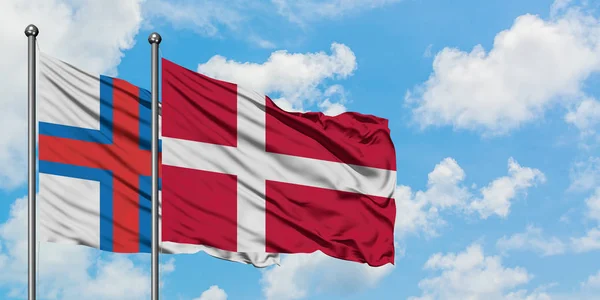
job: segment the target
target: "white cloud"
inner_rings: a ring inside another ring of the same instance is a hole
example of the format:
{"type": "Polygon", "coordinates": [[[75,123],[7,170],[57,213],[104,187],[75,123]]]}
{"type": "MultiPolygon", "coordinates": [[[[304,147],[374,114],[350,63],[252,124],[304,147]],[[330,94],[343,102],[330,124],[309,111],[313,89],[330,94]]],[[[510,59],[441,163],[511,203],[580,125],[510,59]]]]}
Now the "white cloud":
{"type": "Polygon", "coordinates": [[[266,39],[255,33],[259,24],[265,20],[254,17],[266,14],[273,14],[274,8],[269,3],[247,0],[230,0],[226,1],[214,0],[145,0],[144,15],[147,19],[144,23],[145,28],[152,28],[160,21],[166,21],[176,29],[185,29],[190,30],[204,37],[223,38],[231,35],[244,40],[256,46],[266,49],[272,49],[276,47],[275,43],[266,39]]]}
{"type": "Polygon", "coordinates": [[[508,161],[508,176],[499,177],[480,189],[481,196],[477,197],[473,191],[463,182],[466,176],[465,172],[453,158],[444,158],[428,176],[427,190],[413,193],[410,187],[400,185],[396,191],[397,218],[396,223],[396,236],[401,237],[407,234],[422,231],[429,236],[437,236],[437,229],[446,223],[438,216],[442,210],[453,209],[467,213],[478,213],[481,219],[485,219],[492,215],[503,217],[508,216],[511,204],[519,192],[526,194],[525,191],[539,182],[544,182],[544,175],[540,170],[521,166],[511,157],[508,161]]]}
{"type": "Polygon", "coordinates": [[[581,285],[582,289],[587,290],[595,290],[599,292],[600,292],[600,272],[599,270],[596,274],[592,275],[590,275],[586,281],[581,283],[581,285]]]}
{"type": "Polygon", "coordinates": [[[450,300],[457,299],[484,299],[488,300],[503,299],[550,299],[542,297],[545,295],[536,292],[532,295],[528,295],[525,291],[512,291],[516,288],[529,282],[534,277],[521,267],[512,268],[503,266],[500,256],[485,256],[480,244],[472,244],[464,251],[457,254],[453,253],[442,254],[438,253],[431,256],[425,264],[424,269],[440,272],[437,276],[426,278],[419,282],[419,286],[423,293],[420,297],[411,297],[412,300],[423,299],[446,299],[450,300]]]}
{"type": "Polygon", "coordinates": [[[545,292],[544,289],[540,289],[542,290],[535,290],[531,293],[527,293],[529,292],[525,290],[521,290],[514,292],[509,293],[501,300],[549,300],[553,299],[558,300],[551,294],[545,292]]]}
{"type": "Polygon", "coordinates": [[[545,183],[545,177],[543,173],[537,169],[522,167],[511,157],[508,162],[508,175],[497,179],[492,182],[487,186],[481,189],[483,197],[470,203],[470,209],[477,211],[480,215],[484,219],[493,214],[503,217],[507,217],[510,211],[511,201],[519,192],[524,192],[529,188],[539,183],[545,183]]]}
{"type": "Polygon", "coordinates": [[[437,54],[433,63],[433,72],[426,82],[406,94],[407,104],[412,105],[414,120],[423,128],[430,126],[451,125],[455,128],[479,131],[485,135],[493,135],[504,134],[529,122],[543,117],[545,111],[557,104],[567,104],[584,99],[582,84],[594,73],[600,71],[600,22],[596,18],[583,14],[583,10],[571,9],[564,9],[563,0],[555,4],[555,12],[560,14],[549,20],[544,20],[537,16],[527,14],[518,17],[511,28],[498,33],[494,40],[493,48],[487,53],[481,45],[476,45],[470,53],[453,48],[445,48],[437,54]]]}
{"type": "Polygon", "coordinates": [[[595,221],[597,227],[591,229],[587,232],[585,236],[571,238],[572,246],[575,252],[585,252],[597,250],[600,250],[600,187],[597,187],[594,193],[588,197],[585,201],[586,207],[587,208],[586,213],[587,218],[595,221]]]}
{"type": "Polygon", "coordinates": [[[249,4],[245,1],[232,1],[196,0],[192,1],[186,0],[171,1],[159,0],[148,0],[144,7],[144,15],[150,18],[154,21],[162,19],[166,20],[176,28],[183,28],[190,29],[202,35],[209,36],[215,36],[220,34],[220,25],[230,29],[236,29],[241,27],[246,18],[243,13],[243,6],[249,4]]]}
{"type": "Polygon", "coordinates": [[[441,208],[445,208],[455,206],[462,206],[466,202],[470,195],[466,187],[458,185],[465,179],[465,172],[453,158],[445,158],[443,161],[436,165],[433,171],[428,174],[428,189],[423,195],[428,198],[430,203],[435,206],[441,208]]]}
{"type": "Polygon", "coordinates": [[[166,280],[168,276],[166,275],[173,273],[175,270],[175,260],[174,258],[170,258],[165,262],[159,262],[159,287],[161,290],[165,286],[166,280]]]}
{"type": "Polygon", "coordinates": [[[425,50],[423,54],[423,57],[427,58],[432,57],[433,54],[432,53],[433,44],[429,44],[425,50]]]}
{"type": "Polygon", "coordinates": [[[586,206],[588,210],[587,211],[587,216],[591,219],[597,221],[599,225],[600,223],[600,187],[597,187],[594,194],[593,194],[585,200],[586,206]]]}
{"type": "MultiPolygon", "coordinates": [[[[416,198],[413,194],[409,186],[399,186],[396,190],[395,196],[397,211],[397,215],[395,225],[395,237],[400,239],[412,233],[417,233],[421,231],[428,237],[437,236],[437,230],[447,223],[439,217],[439,212],[437,208],[430,205],[427,198],[422,196],[416,198]]],[[[424,193],[420,191],[416,193],[424,193]]]]}
{"type": "Polygon", "coordinates": [[[470,197],[470,193],[466,187],[461,184],[464,179],[465,175],[464,171],[453,158],[446,158],[434,167],[433,171],[428,174],[427,190],[423,191],[418,191],[413,194],[410,187],[401,185],[397,188],[395,197],[397,210],[396,224],[396,228],[395,232],[397,237],[401,238],[407,234],[422,231],[428,236],[433,236],[437,235],[437,229],[446,223],[439,216],[439,210],[455,207],[463,207],[470,197]]]}
{"type": "Polygon", "coordinates": [[[600,124],[600,102],[594,99],[588,98],[579,103],[575,109],[567,113],[565,117],[566,122],[570,123],[574,125],[581,131],[583,135],[594,135],[596,127],[600,124]]]}
{"type": "MultiPolygon", "coordinates": [[[[273,52],[266,62],[261,64],[255,63],[243,63],[227,59],[219,55],[214,56],[205,63],[198,66],[198,72],[219,79],[235,83],[269,95],[276,93],[280,94],[282,99],[273,99],[286,104],[295,110],[303,110],[305,104],[310,105],[314,104],[316,100],[321,99],[321,103],[340,92],[339,88],[330,89],[337,86],[324,86],[324,81],[330,79],[344,79],[351,75],[357,67],[356,58],[351,49],[345,45],[334,42],[331,46],[331,55],[322,52],[312,53],[291,53],[282,50],[273,52]]],[[[340,101],[326,104],[326,109],[333,107],[335,103],[344,104],[340,101]]],[[[337,106],[332,112],[339,112],[341,107],[337,106]]]]}
{"type": "Polygon", "coordinates": [[[533,226],[528,226],[524,233],[513,234],[509,239],[505,236],[498,240],[497,246],[501,251],[518,250],[529,250],[537,252],[544,256],[556,255],[564,253],[568,250],[578,253],[600,250],[600,186],[585,200],[586,208],[585,216],[594,222],[594,227],[588,230],[585,235],[577,237],[571,237],[569,245],[554,237],[545,237],[541,229],[533,226]]]}
{"type": "MultiPolygon", "coordinates": [[[[145,299],[149,298],[150,282],[150,275],[146,267],[137,266],[131,258],[147,259],[148,255],[141,254],[135,255],[114,254],[106,255],[104,259],[98,255],[99,252],[88,247],[48,243],[40,243],[39,247],[38,286],[40,295],[45,298],[78,299],[83,295],[90,299],[145,299]]],[[[9,219],[0,226],[0,285],[11,289],[13,294],[22,296],[26,293],[27,275],[27,205],[26,198],[22,198],[15,201],[11,207],[9,219]]],[[[174,269],[173,261],[169,261],[166,265],[161,266],[164,276],[174,269]]]]}
{"type": "MultiPolygon", "coordinates": [[[[527,298],[521,297],[516,298],[514,299],[533,300],[541,299],[564,300],[569,300],[573,299],[582,300],[594,300],[598,299],[598,295],[600,291],[600,271],[595,274],[591,275],[584,281],[580,283],[579,289],[574,289],[570,291],[546,293],[545,290],[550,287],[558,285],[556,283],[550,284],[537,289],[531,296],[538,296],[542,295],[545,296],[540,298],[538,297],[527,298]]],[[[513,299],[512,297],[507,299],[513,299]]]]}
{"type": "Polygon", "coordinates": [[[292,103],[286,99],[284,98],[278,98],[276,99],[272,99],[275,104],[276,105],[283,110],[289,112],[298,112],[302,113],[307,112],[303,109],[302,109],[294,107],[292,103]]]}
{"type": "Polygon", "coordinates": [[[276,47],[275,43],[260,36],[256,32],[265,31],[260,28],[281,26],[281,18],[273,18],[278,14],[300,28],[305,27],[307,21],[312,21],[329,18],[340,17],[349,13],[358,13],[367,9],[371,9],[397,2],[402,0],[308,0],[300,1],[278,0],[267,1],[235,0],[222,1],[218,0],[148,0],[144,6],[144,14],[149,19],[143,24],[150,29],[158,21],[163,20],[168,22],[174,27],[180,29],[189,29],[201,35],[222,38],[226,32],[245,40],[261,48],[272,49],[276,47]],[[269,18],[260,17],[269,14],[269,18]]]}
{"type": "Polygon", "coordinates": [[[25,6],[21,0],[4,0],[2,6],[2,18],[0,18],[0,40],[12,47],[4,47],[0,59],[0,88],[4,96],[0,99],[0,128],[3,128],[0,144],[0,188],[13,188],[23,183],[26,175],[27,119],[27,41],[23,31],[29,23],[35,23],[41,31],[38,37],[40,50],[79,66],[90,72],[102,73],[114,75],[124,51],[132,47],[142,19],[141,10],[142,0],[110,0],[104,1],[84,0],[75,2],[66,0],[37,0],[27,1],[25,6]]]}
{"type": "Polygon", "coordinates": [[[568,8],[572,1],[573,0],[555,0],[551,7],[551,15],[554,16],[568,8]]]}
{"type": "MultiPolygon", "coordinates": [[[[139,298],[142,299],[148,297],[150,286],[148,278],[149,274],[139,267],[134,265],[131,260],[120,255],[114,255],[109,261],[97,260],[96,265],[97,271],[91,276],[88,275],[85,282],[79,280],[81,285],[73,289],[68,285],[64,284],[63,291],[63,299],[81,299],[81,295],[95,299],[118,299],[122,298],[135,299],[139,298]]],[[[53,288],[57,289],[61,283],[55,283],[53,288]]]]}
{"type": "Polygon", "coordinates": [[[160,264],[160,269],[159,271],[162,276],[162,274],[171,273],[175,271],[175,263],[174,265],[175,260],[174,258],[170,258],[167,262],[160,264]]]}
{"type": "Polygon", "coordinates": [[[580,283],[580,288],[574,290],[570,292],[564,292],[560,293],[558,292],[554,292],[550,294],[550,298],[546,298],[544,299],[561,300],[569,300],[573,299],[584,300],[597,300],[600,292],[600,271],[595,274],[590,275],[586,280],[580,283]]]}
{"type": "Polygon", "coordinates": [[[329,87],[327,89],[324,93],[323,96],[327,98],[317,105],[325,115],[332,116],[338,115],[345,112],[347,110],[344,104],[346,103],[346,94],[343,86],[337,84],[329,87]]]}
{"type": "Polygon", "coordinates": [[[520,287],[529,283],[535,277],[522,267],[510,267],[504,266],[500,256],[485,256],[481,244],[473,243],[465,250],[457,254],[453,253],[437,253],[429,257],[423,269],[439,272],[434,276],[424,279],[418,282],[423,294],[419,297],[412,297],[408,300],[424,300],[443,299],[454,300],[462,299],[479,300],[540,300],[597,299],[598,291],[600,291],[600,272],[590,276],[580,284],[581,289],[568,292],[548,292],[549,289],[557,285],[557,283],[553,283],[542,285],[530,291],[520,287]]]}
{"type": "Polygon", "coordinates": [[[203,292],[199,298],[195,298],[194,300],[227,300],[228,298],[226,292],[222,289],[215,285],[213,285],[207,290],[203,292]]]}
{"type": "Polygon", "coordinates": [[[497,241],[496,245],[499,250],[504,252],[514,250],[528,250],[536,252],[543,256],[551,256],[565,253],[567,247],[561,240],[555,237],[544,237],[542,229],[534,226],[527,226],[526,231],[522,233],[518,233],[508,237],[504,236],[497,241]]]}
{"type": "Polygon", "coordinates": [[[565,116],[565,121],[570,124],[573,124],[580,132],[580,147],[587,150],[594,149],[600,144],[600,132],[598,131],[600,127],[600,101],[592,98],[587,98],[570,109],[570,110],[565,116]]]}
{"type": "Polygon", "coordinates": [[[277,47],[275,43],[271,41],[267,40],[255,35],[251,35],[249,39],[251,41],[255,44],[261,48],[268,49],[272,49],[277,47]]]}
{"type": "Polygon", "coordinates": [[[311,254],[296,254],[283,257],[280,265],[264,271],[261,281],[263,285],[263,292],[267,300],[289,300],[306,298],[312,293],[331,293],[343,295],[348,295],[361,290],[375,287],[380,280],[393,271],[394,266],[389,264],[381,267],[371,267],[365,264],[345,261],[329,257],[318,251],[311,254]]]}
{"type": "Polygon", "coordinates": [[[569,187],[569,190],[574,191],[588,191],[593,189],[600,185],[600,157],[589,157],[587,161],[582,161],[576,162],[570,170],[571,184],[569,187]]]}
{"type": "Polygon", "coordinates": [[[574,251],[579,253],[583,252],[587,252],[595,250],[600,250],[600,228],[593,228],[588,231],[585,236],[575,238],[571,238],[572,246],[574,251]]]}
{"type": "Polygon", "coordinates": [[[332,116],[338,115],[342,113],[346,112],[346,108],[343,104],[339,103],[332,103],[327,99],[320,103],[319,106],[325,115],[332,116]]]}
{"type": "Polygon", "coordinates": [[[390,4],[400,2],[400,0],[306,0],[302,1],[288,0],[270,0],[277,8],[279,13],[287,17],[291,21],[302,25],[308,21],[312,21],[323,18],[335,18],[348,14],[376,8],[390,4]]]}

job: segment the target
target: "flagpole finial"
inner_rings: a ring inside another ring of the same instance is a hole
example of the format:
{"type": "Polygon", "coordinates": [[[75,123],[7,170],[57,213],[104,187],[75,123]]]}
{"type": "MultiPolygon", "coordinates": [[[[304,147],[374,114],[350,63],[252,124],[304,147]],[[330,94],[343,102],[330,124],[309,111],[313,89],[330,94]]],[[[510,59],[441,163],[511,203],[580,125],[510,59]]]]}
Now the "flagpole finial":
{"type": "Polygon", "coordinates": [[[39,35],[39,31],[38,29],[35,25],[31,24],[27,26],[24,32],[27,37],[32,36],[37,37],[38,33],[39,35]]]}
{"type": "Polygon", "coordinates": [[[159,33],[154,32],[152,33],[151,33],[148,39],[149,43],[152,44],[160,44],[162,40],[162,39],[159,33]]]}

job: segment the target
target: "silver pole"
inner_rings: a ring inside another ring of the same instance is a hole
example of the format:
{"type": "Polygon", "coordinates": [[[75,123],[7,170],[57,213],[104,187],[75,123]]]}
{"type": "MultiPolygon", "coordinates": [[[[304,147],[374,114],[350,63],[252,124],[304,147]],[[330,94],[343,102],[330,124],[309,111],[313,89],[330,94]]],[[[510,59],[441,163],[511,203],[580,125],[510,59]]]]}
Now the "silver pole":
{"type": "Polygon", "coordinates": [[[159,45],[162,39],[158,33],[151,33],[148,40],[151,45],[151,88],[152,100],[151,104],[152,116],[152,132],[151,151],[152,163],[151,167],[152,173],[152,206],[151,210],[152,216],[152,231],[151,254],[151,286],[151,300],[159,300],[159,239],[158,216],[158,61],[159,63],[158,51],[159,45]]]}
{"type": "Polygon", "coordinates": [[[25,28],[25,34],[28,39],[28,299],[32,300],[36,299],[36,212],[36,38],[39,33],[38,28],[32,24],[25,28]]]}

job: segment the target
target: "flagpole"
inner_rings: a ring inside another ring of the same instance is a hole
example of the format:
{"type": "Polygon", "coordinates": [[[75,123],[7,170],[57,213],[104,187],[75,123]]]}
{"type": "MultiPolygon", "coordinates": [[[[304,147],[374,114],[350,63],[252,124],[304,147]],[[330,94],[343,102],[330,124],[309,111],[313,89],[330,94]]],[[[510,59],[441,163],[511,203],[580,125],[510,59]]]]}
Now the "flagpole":
{"type": "Polygon", "coordinates": [[[151,102],[152,118],[152,140],[151,145],[152,167],[151,171],[152,173],[152,206],[151,210],[152,216],[152,231],[151,254],[151,274],[152,278],[151,283],[151,300],[159,300],[159,239],[158,216],[158,64],[159,60],[158,53],[159,45],[162,39],[158,33],[154,32],[149,36],[148,40],[151,45],[151,90],[152,98],[151,102]]]}
{"type": "Polygon", "coordinates": [[[36,205],[36,38],[39,33],[38,28],[32,24],[27,26],[24,32],[28,39],[28,300],[36,300],[36,205]]]}

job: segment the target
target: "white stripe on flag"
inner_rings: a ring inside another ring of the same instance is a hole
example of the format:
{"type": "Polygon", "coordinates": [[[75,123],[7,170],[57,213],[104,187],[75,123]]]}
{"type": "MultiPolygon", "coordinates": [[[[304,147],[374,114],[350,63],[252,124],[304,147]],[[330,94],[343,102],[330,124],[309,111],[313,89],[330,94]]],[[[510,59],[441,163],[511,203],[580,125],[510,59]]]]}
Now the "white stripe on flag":
{"type": "Polygon", "coordinates": [[[40,193],[38,197],[38,202],[40,229],[39,237],[40,241],[70,244],[81,244],[96,248],[100,248],[100,208],[100,182],[41,173],[39,177],[40,193]]]}
{"type": "Polygon", "coordinates": [[[100,130],[100,76],[95,76],[82,71],[66,63],[40,52],[40,70],[38,86],[38,121],[82,128],[100,130]]]}

